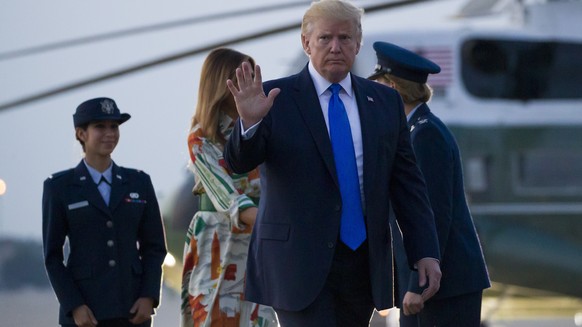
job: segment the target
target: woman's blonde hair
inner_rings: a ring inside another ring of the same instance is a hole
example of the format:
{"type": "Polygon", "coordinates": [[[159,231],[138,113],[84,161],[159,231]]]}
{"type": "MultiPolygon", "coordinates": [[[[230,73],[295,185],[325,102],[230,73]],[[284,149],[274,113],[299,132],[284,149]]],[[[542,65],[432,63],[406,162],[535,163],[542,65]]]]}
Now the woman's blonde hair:
{"type": "Polygon", "coordinates": [[[254,69],[255,63],[250,56],[228,48],[219,48],[211,51],[204,61],[202,68],[198,93],[198,97],[195,114],[192,120],[191,128],[198,124],[204,136],[214,142],[224,143],[225,139],[220,133],[218,124],[222,113],[236,112],[234,99],[226,84],[227,79],[231,79],[236,85],[237,81],[235,74],[236,70],[244,61],[248,61],[254,69]]]}
{"type": "Polygon", "coordinates": [[[396,89],[400,94],[404,103],[407,104],[412,104],[418,102],[427,102],[431,99],[433,92],[432,88],[428,84],[424,83],[420,83],[411,81],[389,74],[384,74],[379,78],[383,78],[388,84],[392,82],[396,85],[396,89]]]}

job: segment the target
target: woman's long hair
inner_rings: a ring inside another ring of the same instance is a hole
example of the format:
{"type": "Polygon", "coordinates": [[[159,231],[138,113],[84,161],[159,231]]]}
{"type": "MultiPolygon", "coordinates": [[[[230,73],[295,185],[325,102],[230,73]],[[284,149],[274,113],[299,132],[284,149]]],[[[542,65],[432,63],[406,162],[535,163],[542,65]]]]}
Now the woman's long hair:
{"type": "Polygon", "coordinates": [[[191,128],[198,124],[204,136],[211,141],[223,143],[226,141],[219,131],[219,120],[222,113],[236,112],[234,99],[226,84],[227,79],[231,79],[236,85],[237,81],[235,71],[244,61],[248,61],[254,69],[255,63],[253,59],[249,56],[234,50],[226,48],[219,48],[211,51],[205,60],[201,73],[196,110],[192,121],[191,128]]]}

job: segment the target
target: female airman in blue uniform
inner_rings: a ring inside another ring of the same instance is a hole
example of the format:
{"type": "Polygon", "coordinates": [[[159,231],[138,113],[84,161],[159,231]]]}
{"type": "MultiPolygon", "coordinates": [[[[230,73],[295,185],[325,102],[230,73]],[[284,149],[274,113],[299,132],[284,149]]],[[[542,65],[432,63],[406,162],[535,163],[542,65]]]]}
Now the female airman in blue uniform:
{"type": "Polygon", "coordinates": [[[396,278],[400,305],[402,312],[400,323],[402,327],[436,326],[463,327],[480,327],[482,291],[490,286],[489,278],[482,251],[464,193],[463,178],[460,152],[454,136],[442,121],[431,112],[427,104],[433,93],[426,83],[429,74],[440,73],[440,68],[437,64],[408,50],[386,42],[375,42],[374,46],[378,60],[374,74],[369,78],[394,88],[401,94],[411,134],[411,140],[419,167],[425,179],[437,229],[441,259],[440,265],[442,273],[439,290],[434,297],[427,301],[422,295],[422,288],[418,287],[416,272],[409,270],[403,251],[402,239],[398,228],[393,219],[391,225],[393,234],[396,263],[396,278]],[[413,313],[424,306],[418,315],[409,315],[410,307],[415,307],[413,313]]]}
{"type": "Polygon", "coordinates": [[[108,98],[96,98],[81,103],[73,116],[76,135],[85,153],[83,160],[75,167],[52,175],[44,183],[42,210],[43,214],[43,239],[45,263],[48,276],[60,304],[59,323],[63,326],[151,326],[151,315],[159,304],[162,272],[162,266],[166,253],[164,230],[157,199],[149,176],[142,171],[120,167],[113,162],[111,155],[119,141],[119,126],[130,118],[129,114],[121,113],[113,100],[108,98]],[[69,252],[66,258],[63,250],[67,243],[69,252]]]}

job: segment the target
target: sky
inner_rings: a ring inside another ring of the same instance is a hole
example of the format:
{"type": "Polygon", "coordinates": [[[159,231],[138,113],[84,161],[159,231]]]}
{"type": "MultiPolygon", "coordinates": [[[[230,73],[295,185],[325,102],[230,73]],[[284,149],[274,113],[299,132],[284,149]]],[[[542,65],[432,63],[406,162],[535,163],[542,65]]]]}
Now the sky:
{"type": "MultiPolygon", "coordinates": [[[[82,151],[74,137],[72,115],[77,105],[89,98],[104,96],[114,98],[122,112],[129,112],[133,118],[122,126],[120,143],[113,154],[114,162],[124,166],[142,169],[151,175],[161,203],[186,179],[191,177],[186,170],[187,156],[186,138],[195,105],[200,71],[205,53],[123,77],[103,82],[0,112],[0,178],[5,182],[6,190],[0,197],[0,236],[12,236],[37,239],[41,237],[41,202],[43,181],[52,173],[75,166],[82,159],[82,151]]],[[[283,16],[279,12],[197,24],[66,48],[17,58],[0,60],[0,105],[26,96],[160,57],[283,23],[296,22],[307,5],[303,5],[283,16]]],[[[156,1],[27,1],[0,1],[0,54],[33,46],[126,29],[273,4],[269,1],[219,1],[176,1],[171,3],[156,1]]],[[[270,43],[273,48],[285,46],[287,51],[270,51],[268,65],[278,69],[265,69],[266,78],[271,78],[282,73],[287,62],[301,51],[298,35],[297,42],[270,43]]],[[[239,50],[248,53],[259,61],[268,54],[251,43],[232,46],[239,50]]]]}
{"type": "MultiPolygon", "coordinates": [[[[205,53],[114,79],[109,80],[9,109],[0,111],[0,178],[5,184],[5,193],[0,196],[0,236],[40,239],[42,222],[41,205],[43,181],[53,173],[76,166],[82,158],[82,150],[74,136],[72,116],[77,105],[90,98],[105,96],[114,98],[122,112],[130,113],[133,117],[121,127],[121,139],[113,155],[114,162],[123,166],[141,169],[151,175],[161,206],[191,174],[186,169],[188,158],[186,139],[195,105],[201,65],[205,57],[205,53]]],[[[171,54],[273,27],[299,22],[309,2],[294,0],[302,4],[293,8],[206,22],[64,48],[15,58],[2,59],[2,54],[35,46],[133,28],[264,6],[272,6],[273,2],[268,0],[175,1],[129,0],[44,1],[22,0],[16,1],[0,0],[0,105],[34,94],[171,54]]],[[[281,77],[296,71],[297,63],[307,58],[302,54],[299,29],[270,37],[232,45],[236,49],[252,56],[261,66],[265,80],[281,77]]],[[[417,15],[412,8],[387,18],[378,14],[364,15],[363,28],[402,28],[417,15]]],[[[449,4],[447,8],[458,8],[463,0],[442,0],[416,6],[431,14],[431,20],[419,19],[415,24],[416,28],[444,21],[448,16],[437,16],[431,6],[449,4]]],[[[355,1],[360,6],[381,2],[377,1],[355,1]]]]}

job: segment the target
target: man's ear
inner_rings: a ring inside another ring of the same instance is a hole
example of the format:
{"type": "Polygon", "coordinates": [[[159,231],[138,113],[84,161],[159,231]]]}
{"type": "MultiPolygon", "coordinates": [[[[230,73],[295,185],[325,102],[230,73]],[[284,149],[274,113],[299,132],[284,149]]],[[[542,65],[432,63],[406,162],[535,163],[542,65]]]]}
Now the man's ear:
{"type": "Polygon", "coordinates": [[[301,34],[301,40],[304,51],[307,55],[310,55],[311,53],[309,45],[309,39],[305,34],[301,34]]]}

